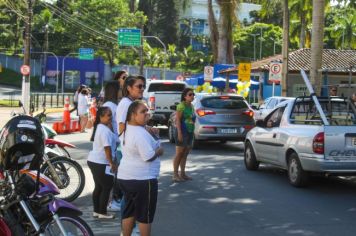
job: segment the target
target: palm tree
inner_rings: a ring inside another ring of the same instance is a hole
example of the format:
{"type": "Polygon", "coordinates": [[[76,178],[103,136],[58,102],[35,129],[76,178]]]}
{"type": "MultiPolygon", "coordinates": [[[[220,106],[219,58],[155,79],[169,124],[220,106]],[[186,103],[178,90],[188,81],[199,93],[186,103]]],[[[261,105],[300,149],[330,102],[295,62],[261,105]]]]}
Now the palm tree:
{"type": "MultiPolygon", "coordinates": [[[[307,33],[307,25],[310,24],[311,20],[312,12],[312,0],[292,0],[289,5],[292,21],[293,19],[295,23],[298,23],[300,32],[299,35],[299,48],[305,48],[305,45],[307,33]]],[[[291,24],[294,25],[296,24],[291,24]]]]}
{"type": "Polygon", "coordinates": [[[212,49],[213,55],[213,59],[214,63],[216,63],[218,59],[218,49],[219,33],[212,5],[212,0],[208,0],[208,18],[210,33],[210,41],[212,49]]]}
{"type": "Polygon", "coordinates": [[[218,53],[217,62],[218,63],[226,64],[224,63],[233,64],[234,62],[233,48],[233,44],[232,35],[233,29],[237,22],[236,11],[240,2],[239,0],[232,0],[228,1],[224,0],[216,0],[216,1],[220,8],[220,15],[219,22],[218,26],[219,30],[218,53]]]}
{"type": "Polygon", "coordinates": [[[321,94],[321,78],[322,74],[320,70],[321,70],[322,64],[323,40],[324,28],[324,18],[325,0],[313,0],[313,8],[312,27],[312,31],[311,54],[311,65],[310,74],[311,84],[314,85],[315,93],[319,95],[321,94]]]}
{"type": "Polygon", "coordinates": [[[331,26],[329,29],[331,32],[331,36],[335,38],[335,46],[344,49],[344,45],[346,44],[348,49],[355,49],[356,47],[356,39],[355,35],[356,23],[356,10],[351,8],[345,8],[337,12],[334,19],[336,21],[331,26]]]}

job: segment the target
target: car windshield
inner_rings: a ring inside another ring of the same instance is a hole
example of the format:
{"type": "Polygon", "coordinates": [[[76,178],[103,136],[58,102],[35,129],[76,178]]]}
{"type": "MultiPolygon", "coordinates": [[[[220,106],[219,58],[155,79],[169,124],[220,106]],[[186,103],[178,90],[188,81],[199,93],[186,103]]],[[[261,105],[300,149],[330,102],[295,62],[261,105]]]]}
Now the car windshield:
{"type": "Polygon", "coordinates": [[[222,96],[218,97],[210,97],[202,99],[201,102],[202,105],[207,108],[224,109],[243,109],[248,108],[248,106],[244,100],[244,99],[239,97],[225,96],[222,96]]]}
{"type": "Polygon", "coordinates": [[[148,92],[181,92],[184,90],[185,86],[184,84],[171,83],[167,82],[168,83],[152,83],[149,85],[148,92]]]}

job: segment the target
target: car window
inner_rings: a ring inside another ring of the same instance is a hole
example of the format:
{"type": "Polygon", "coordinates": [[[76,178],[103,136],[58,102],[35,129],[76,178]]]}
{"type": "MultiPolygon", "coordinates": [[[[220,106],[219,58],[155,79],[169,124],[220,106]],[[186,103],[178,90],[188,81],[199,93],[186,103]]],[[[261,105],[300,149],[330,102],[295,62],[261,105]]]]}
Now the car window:
{"type": "Polygon", "coordinates": [[[266,108],[269,109],[273,109],[277,104],[277,100],[275,99],[271,99],[267,105],[266,108]]]}
{"type": "Polygon", "coordinates": [[[201,102],[202,106],[203,106],[207,108],[226,109],[241,109],[248,108],[248,106],[243,98],[238,97],[222,96],[220,97],[211,97],[202,99],[201,102]]]}
{"type": "Polygon", "coordinates": [[[272,112],[269,116],[269,118],[267,118],[267,127],[278,127],[280,124],[284,110],[285,110],[285,107],[281,107],[272,112]]]}
{"type": "Polygon", "coordinates": [[[185,86],[184,84],[180,84],[167,82],[168,83],[151,83],[148,88],[148,92],[159,92],[163,91],[172,92],[181,92],[184,90],[185,86]]]}

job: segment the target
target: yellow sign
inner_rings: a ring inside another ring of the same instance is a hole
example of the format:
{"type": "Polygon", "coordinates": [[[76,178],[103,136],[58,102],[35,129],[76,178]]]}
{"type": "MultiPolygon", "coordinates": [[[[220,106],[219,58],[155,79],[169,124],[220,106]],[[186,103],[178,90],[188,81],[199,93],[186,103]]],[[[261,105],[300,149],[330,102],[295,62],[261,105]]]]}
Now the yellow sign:
{"type": "Polygon", "coordinates": [[[251,69],[251,63],[239,63],[238,72],[238,80],[243,82],[247,81],[246,82],[250,81],[251,69]]]}

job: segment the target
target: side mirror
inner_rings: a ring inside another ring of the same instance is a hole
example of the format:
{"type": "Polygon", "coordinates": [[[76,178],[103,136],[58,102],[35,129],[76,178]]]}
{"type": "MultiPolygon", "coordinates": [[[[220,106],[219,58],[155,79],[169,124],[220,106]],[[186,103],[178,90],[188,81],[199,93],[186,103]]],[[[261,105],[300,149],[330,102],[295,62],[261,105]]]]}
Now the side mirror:
{"type": "Polygon", "coordinates": [[[177,106],[175,105],[171,105],[170,108],[172,110],[176,110],[177,106]]]}
{"type": "Polygon", "coordinates": [[[259,127],[265,127],[264,120],[257,120],[256,122],[256,126],[259,127]]]}
{"type": "Polygon", "coordinates": [[[251,108],[255,110],[258,110],[258,107],[255,105],[251,105],[251,108]]]}
{"type": "Polygon", "coordinates": [[[19,107],[22,107],[23,105],[23,104],[20,100],[19,102],[19,107]]]}

